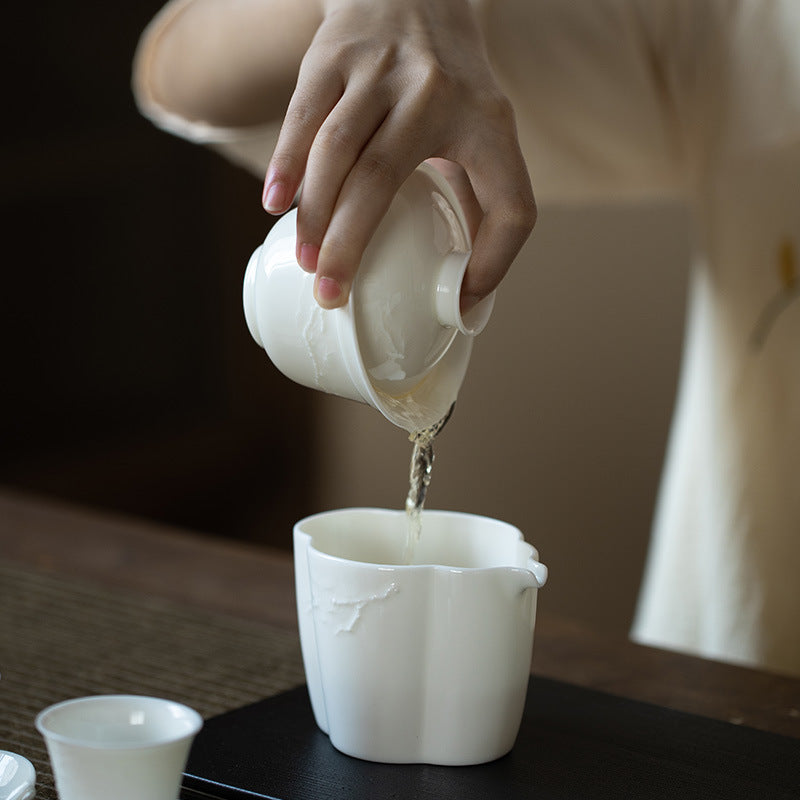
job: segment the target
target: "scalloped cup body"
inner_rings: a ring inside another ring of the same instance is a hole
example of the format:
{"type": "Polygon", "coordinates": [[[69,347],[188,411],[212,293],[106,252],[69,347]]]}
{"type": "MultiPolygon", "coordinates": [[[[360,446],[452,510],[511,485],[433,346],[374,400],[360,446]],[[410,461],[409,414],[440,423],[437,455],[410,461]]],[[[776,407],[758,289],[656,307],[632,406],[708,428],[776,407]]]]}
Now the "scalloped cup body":
{"type": "Polygon", "coordinates": [[[310,697],[316,721],[337,749],[351,756],[378,762],[465,765],[487,762],[506,754],[513,747],[521,720],[529,676],[538,588],[545,583],[547,572],[534,548],[524,542],[518,529],[496,520],[472,515],[437,511],[423,511],[423,532],[412,565],[401,563],[407,526],[405,512],[378,509],[346,509],[308,517],[296,525],[294,535],[296,581],[301,643],[310,697]]]}

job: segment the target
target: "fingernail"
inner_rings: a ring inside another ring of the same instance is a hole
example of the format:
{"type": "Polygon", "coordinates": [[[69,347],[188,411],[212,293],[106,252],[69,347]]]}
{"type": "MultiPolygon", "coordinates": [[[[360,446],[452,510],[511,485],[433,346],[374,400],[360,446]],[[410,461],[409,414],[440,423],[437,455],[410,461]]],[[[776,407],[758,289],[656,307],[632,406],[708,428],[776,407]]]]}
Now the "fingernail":
{"type": "Polygon", "coordinates": [[[310,273],[316,272],[319,253],[319,248],[313,245],[307,244],[302,244],[299,248],[298,256],[297,260],[302,269],[310,273]]]}
{"type": "Polygon", "coordinates": [[[265,210],[271,213],[279,213],[283,211],[286,205],[286,189],[285,185],[279,182],[269,182],[265,184],[262,196],[262,204],[265,210]]]}
{"type": "Polygon", "coordinates": [[[342,287],[336,280],[326,277],[320,277],[315,282],[314,292],[317,302],[324,308],[335,308],[342,293],[342,287]]]}

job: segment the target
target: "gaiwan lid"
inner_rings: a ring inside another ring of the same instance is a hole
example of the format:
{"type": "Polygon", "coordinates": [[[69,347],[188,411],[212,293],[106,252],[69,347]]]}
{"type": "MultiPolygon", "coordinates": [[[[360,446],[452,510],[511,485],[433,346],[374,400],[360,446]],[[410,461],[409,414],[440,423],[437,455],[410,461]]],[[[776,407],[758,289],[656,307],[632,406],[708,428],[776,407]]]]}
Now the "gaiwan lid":
{"type": "Polygon", "coordinates": [[[455,401],[467,370],[473,337],[484,329],[494,305],[494,294],[462,316],[460,312],[460,291],[470,255],[470,232],[460,204],[446,179],[433,168],[423,164],[405,182],[366,250],[352,288],[350,302],[358,358],[371,403],[393,423],[412,432],[441,421],[455,401]]]}
{"type": "Polygon", "coordinates": [[[245,277],[244,304],[249,330],[280,370],[299,383],[369,403],[396,425],[412,432],[435,425],[448,413],[463,383],[474,337],[486,326],[494,304],[494,293],[462,316],[459,305],[461,288],[470,254],[470,238],[466,218],[452,189],[442,174],[423,164],[404,182],[366,249],[345,307],[323,311],[313,298],[313,277],[298,268],[294,255],[296,212],[289,212],[273,227],[264,244],[253,254],[245,277]]]}

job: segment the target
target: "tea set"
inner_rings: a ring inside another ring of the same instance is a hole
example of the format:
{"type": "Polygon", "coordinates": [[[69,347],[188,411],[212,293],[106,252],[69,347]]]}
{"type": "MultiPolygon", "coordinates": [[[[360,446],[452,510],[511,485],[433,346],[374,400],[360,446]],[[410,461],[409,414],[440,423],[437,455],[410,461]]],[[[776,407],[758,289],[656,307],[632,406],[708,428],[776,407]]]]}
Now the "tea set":
{"type": "MultiPolygon", "coordinates": [[[[406,510],[350,508],[323,512],[296,522],[293,534],[295,581],[300,642],[310,702],[317,725],[340,752],[365,761],[463,766],[495,760],[512,750],[524,709],[536,617],[537,593],[547,580],[547,569],[516,527],[498,520],[467,513],[422,509],[420,537],[409,552],[406,510]]],[[[441,424],[452,409],[465,376],[474,339],[487,325],[494,303],[493,294],[462,315],[459,294],[471,252],[469,230],[462,210],[448,183],[434,168],[422,164],[405,182],[369,244],[344,307],[325,311],[313,300],[313,276],[299,269],[295,257],[296,210],[279,218],[246,266],[243,288],[244,317],[253,338],[280,371],[302,385],[370,405],[393,424],[412,434],[441,424]]],[[[121,695],[102,695],[65,701],[42,711],[35,722],[46,742],[60,800],[175,800],[189,749],[203,722],[198,712],[166,699],[121,695]]],[[[0,752],[0,800],[27,800],[33,796],[34,767],[24,758],[0,752]]]]}

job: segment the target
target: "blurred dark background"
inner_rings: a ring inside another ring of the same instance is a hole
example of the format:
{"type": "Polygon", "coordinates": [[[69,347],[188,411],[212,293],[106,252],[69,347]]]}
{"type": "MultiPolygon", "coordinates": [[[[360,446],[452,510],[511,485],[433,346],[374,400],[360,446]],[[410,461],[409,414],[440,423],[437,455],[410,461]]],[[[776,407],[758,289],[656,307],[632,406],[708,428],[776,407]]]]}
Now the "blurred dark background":
{"type": "MultiPolygon", "coordinates": [[[[7,10],[0,32],[5,81],[2,204],[5,265],[0,307],[3,367],[0,383],[0,485],[208,532],[289,548],[292,523],[309,512],[350,505],[403,506],[411,451],[406,436],[369,407],[299,387],[280,375],[248,335],[241,307],[241,284],[247,260],[272,223],[260,206],[261,183],[213,153],[160,132],[137,113],[130,89],[131,62],[140,33],[161,5],[159,0],[116,3],[43,1],[7,10]]],[[[673,203],[549,207],[541,203],[537,228],[501,288],[491,323],[476,343],[455,416],[437,445],[437,466],[427,505],[496,516],[518,525],[552,571],[542,606],[624,634],[633,614],[666,441],[679,365],[684,301],[691,248],[687,209],[673,203]]]]}
{"type": "Polygon", "coordinates": [[[161,5],[155,0],[134,3],[16,3],[2,31],[7,123],[2,127],[2,215],[5,250],[2,314],[3,369],[0,426],[0,484],[226,535],[290,545],[289,525],[309,508],[313,473],[306,452],[312,433],[310,394],[279,375],[248,335],[241,309],[241,278],[250,253],[266,235],[271,219],[261,210],[259,182],[214,154],[159,132],[137,113],[129,86],[131,61],[139,34],[161,5]]]}

